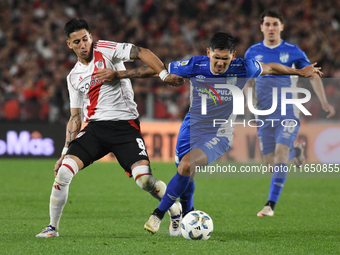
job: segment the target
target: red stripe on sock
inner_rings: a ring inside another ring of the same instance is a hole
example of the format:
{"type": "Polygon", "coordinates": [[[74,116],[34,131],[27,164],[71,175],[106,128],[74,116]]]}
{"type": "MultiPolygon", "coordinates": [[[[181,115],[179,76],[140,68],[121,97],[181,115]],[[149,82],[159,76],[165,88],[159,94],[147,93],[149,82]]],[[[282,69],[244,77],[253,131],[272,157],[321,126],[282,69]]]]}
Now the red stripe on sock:
{"type": "Polygon", "coordinates": [[[67,164],[61,164],[64,166],[68,168],[73,174],[74,176],[75,174],[71,166],[67,164]]]}
{"type": "Polygon", "coordinates": [[[138,181],[136,180],[142,176],[147,175],[151,175],[151,173],[145,173],[143,174],[137,175],[135,179],[135,181],[138,181]]]}
{"type": "Polygon", "coordinates": [[[59,185],[54,185],[52,186],[56,189],[61,190],[59,185]]]}

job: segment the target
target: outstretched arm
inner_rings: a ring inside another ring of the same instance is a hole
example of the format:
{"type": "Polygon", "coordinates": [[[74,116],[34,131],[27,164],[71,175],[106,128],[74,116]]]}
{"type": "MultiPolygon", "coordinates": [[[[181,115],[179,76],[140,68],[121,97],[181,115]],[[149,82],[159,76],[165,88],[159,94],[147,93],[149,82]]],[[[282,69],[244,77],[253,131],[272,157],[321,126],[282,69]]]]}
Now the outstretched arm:
{"type": "Polygon", "coordinates": [[[332,117],[335,113],[335,111],[334,107],[329,104],[326,97],[323,84],[321,79],[319,75],[318,74],[314,74],[310,79],[313,89],[317,96],[319,100],[324,111],[328,112],[327,118],[328,118],[332,117]]]}
{"type": "Polygon", "coordinates": [[[158,77],[158,75],[153,69],[148,66],[143,66],[145,67],[136,68],[129,70],[121,71],[117,71],[117,76],[118,79],[129,78],[143,78],[158,77]]]}
{"type": "Polygon", "coordinates": [[[311,77],[313,74],[318,73],[321,77],[323,73],[320,71],[321,67],[315,67],[316,63],[316,62],[312,64],[301,69],[294,69],[287,66],[282,65],[278,63],[266,63],[266,64],[261,62],[262,70],[261,76],[262,75],[298,75],[304,77],[311,77]]]}
{"type": "MultiPolygon", "coordinates": [[[[111,69],[104,69],[98,70],[95,74],[98,79],[101,79],[109,81],[120,79],[129,78],[145,78],[158,77],[158,75],[153,69],[148,66],[143,66],[145,67],[136,68],[129,70],[115,71],[111,69]]],[[[169,84],[173,86],[179,86],[183,85],[184,81],[184,79],[183,78],[179,76],[174,74],[170,74],[166,79],[165,81],[169,84]]]]}
{"type": "Polygon", "coordinates": [[[163,81],[171,85],[175,86],[179,86],[184,83],[184,79],[176,75],[170,75],[162,61],[153,53],[149,50],[141,47],[136,46],[132,46],[130,56],[131,59],[140,59],[148,66],[146,67],[138,68],[129,70],[133,72],[125,71],[115,71],[111,69],[101,69],[93,73],[97,79],[107,81],[111,81],[115,79],[130,78],[140,78],[155,77],[159,76],[163,81]]]}

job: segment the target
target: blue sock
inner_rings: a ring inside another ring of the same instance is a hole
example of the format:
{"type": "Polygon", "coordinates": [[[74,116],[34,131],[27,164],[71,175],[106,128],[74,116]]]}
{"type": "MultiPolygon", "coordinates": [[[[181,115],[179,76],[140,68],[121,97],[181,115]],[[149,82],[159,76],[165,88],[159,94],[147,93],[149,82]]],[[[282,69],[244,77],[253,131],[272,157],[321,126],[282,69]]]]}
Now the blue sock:
{"type": "Polygon", "coordinates": [[[190,178],[190,176],[185,176],[181,175],[177,172],[175,176],[171,179],[167,186],[166,192],[165,193],[158,207],[159,210],[164,213],[163,217],[166,211],[167,212],[176,200],[179,196],[180,197],[187,188],[189,184],[190,178]]]}
{"type": "Polygon", "coordinates": [[[285,182],[287,176],[287,172],[284,171],[284,167],[287,171],[287,164],[283,163],[277,163],[279,164],[275,164],[275,167],[271,181],[270,189],[269,193],[269,197],[268,201],[271,201],[276,203],[279,197],[285,182]]]}
{"type": "Polygon", "coordinates": [[[182,211],[183,213],[187,212],[193,208],[193,196],[195,189],[195,184],[193,179],[189,184],[187,188],[184,192],[180,197],[180,201],[182,205],[182,211]]]}

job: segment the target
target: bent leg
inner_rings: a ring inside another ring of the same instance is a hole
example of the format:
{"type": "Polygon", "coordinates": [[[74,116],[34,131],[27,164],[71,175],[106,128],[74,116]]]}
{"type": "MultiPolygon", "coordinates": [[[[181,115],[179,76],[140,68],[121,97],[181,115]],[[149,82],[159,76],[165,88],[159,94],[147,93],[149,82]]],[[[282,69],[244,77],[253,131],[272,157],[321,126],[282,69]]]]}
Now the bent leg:
{"type": "MultiPolygon", "coordinates": [[[[207,164],[208,160],[206,154],[200,149],[196,148],[184,155],[180,162],[178,166],[178,170],[176,174],[170,181],[166,190],[165,195],[156,210],[157,216],[161,219],[163,218],[164,214],[171,206],[186,190],[189,185],[190,179],[194,176],[195,166],[202,166],[207,164]]],[[[193,194],[187,194],[187,200],[190,201],[193,194]]],[[[195,190],[193,188],[192,192],[195,190]]]]}

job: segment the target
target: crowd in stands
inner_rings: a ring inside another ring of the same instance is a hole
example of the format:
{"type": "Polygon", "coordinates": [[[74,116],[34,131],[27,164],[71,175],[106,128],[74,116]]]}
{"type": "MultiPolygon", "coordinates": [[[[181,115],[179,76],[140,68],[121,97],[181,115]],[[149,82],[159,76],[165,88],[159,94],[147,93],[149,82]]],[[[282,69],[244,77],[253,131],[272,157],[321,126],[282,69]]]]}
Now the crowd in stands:
{"type": "MultiPolygon", "coordinates": [[[[99,39],[132,43],[138,46],[149,48],[165,63],[188,58],[194,55],[205,55],[209,40],[214,33],[220,31],[230,32],[237,40],[237,57],[242,57],[249,46],[263,39],[259,26],[259,15],[264,9],[273,8],[280,10],[285,16],[285,28],[281,35],[285,40],[297,44],[307,55],[311,62],[317,62],[324,72],[326,93],[330,103],[336,108],[337,112],[332,120],[339,120],[340,100],[339,80],[340,74],[340,1],[334,0],[323,1],[313,0],[171,0],[60,0],[56,1],[42,0],[5,0],[0,3],[0,120],[36,120],[54,122],[66,122],[69,116],[69,104],[66,77],[77,60],[75,54],[66,45],[66,37],[63,32],[63,26],[69,19],[76,17],[85,19],[89,24],[94,40],[99,39]]],[[[189,108],[189,85],[176,88],[168,86],[159,79],[136,79],[132,81],[136,100],[141,117],[163,119],[182,119],[189,108]]],[[[324,119],[326,115],[322,110],[319,102],[312,91],[312,99],[305,105],[313,114],[306,120],[317,120],[324,119]]],[[[142,60],[126,64],[128,69],[143,65],[142,60]]],[[[302,84],[312,90],[310,85],[302,84]]]]}

